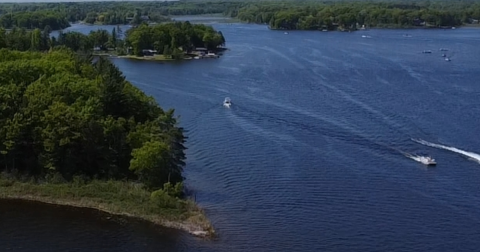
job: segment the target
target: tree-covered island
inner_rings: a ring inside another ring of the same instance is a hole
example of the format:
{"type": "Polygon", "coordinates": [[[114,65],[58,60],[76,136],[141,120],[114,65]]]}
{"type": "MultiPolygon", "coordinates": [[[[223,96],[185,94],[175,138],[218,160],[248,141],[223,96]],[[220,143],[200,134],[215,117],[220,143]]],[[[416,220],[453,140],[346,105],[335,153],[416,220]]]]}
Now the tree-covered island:
{"type": "Polygon", "coordinates": [[[217,51],[222,50],[225,43],[225,39],[222,33],[215,31],[212,27],[201,24],[191,24],[188,22],[181,22],[169,23],[152,26],[144,24],[129,30],[128,29],[124,45],[127,49],[127,53],[137,57],[142,56],[154,56],[158,54],[165,58],[182,59],[186,57],[205,57],[210,56],[215,57],[217,51]]]}

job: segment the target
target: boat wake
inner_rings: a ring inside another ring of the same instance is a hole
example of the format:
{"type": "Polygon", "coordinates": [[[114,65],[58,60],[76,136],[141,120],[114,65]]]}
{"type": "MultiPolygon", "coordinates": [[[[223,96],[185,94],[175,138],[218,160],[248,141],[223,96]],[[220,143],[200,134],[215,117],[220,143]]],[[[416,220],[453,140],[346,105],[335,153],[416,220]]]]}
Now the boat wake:
{"type": "Polygon", "coordinates": [[[423,145],[446,150],[460,154],[480,164],[480,154],[470,152],[453,147],[443,145],[439,144],[432,143],[421,139],[413,139],[412,137],[412,141],[419,143],[423,145]]]}

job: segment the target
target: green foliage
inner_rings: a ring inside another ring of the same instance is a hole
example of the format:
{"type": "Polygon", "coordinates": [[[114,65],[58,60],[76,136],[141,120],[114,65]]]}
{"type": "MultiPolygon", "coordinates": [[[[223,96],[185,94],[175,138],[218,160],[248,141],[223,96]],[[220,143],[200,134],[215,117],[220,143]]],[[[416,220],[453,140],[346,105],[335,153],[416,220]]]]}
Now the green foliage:
{"type": "Polygon", "coordinates": [[[175,184],[184,180],[181,175],[185,157],[183,129],[178,128],[172,111],[164,111],[149,97],[125,80],[120,71],[109,61],[101,58],[91,65],[91,58],[76,54],[67,49],[59,48],[46,53],[8,51],[10,50],[0,49],[0,126],[0,172],[16,170],[22,173],[39,177],[44,177],[50,174],[59,174],[68,181],[79,174],[88,178],[111,179],[137,179],[149,188],[159,189],[167,182],[175,184]]]}
{"type": "Polygon", "coordinates": [[[274,1],[266,2],[247,2],[242,6],[238,6],[225,11],[224,14],[247,22],[267,24],[273,29],[288,29],[311,30],[326,29],[331,30],[338,29],[356,29],[360,26],[373,27],[401,27],[424,26],[428,27],[455,26],[470,22],[474,19],[480,19],[480,3],[474,1],[462,0],[453,2],[449,1],[366,1],[344,0],[346,1],[330,1],[324,2],[306,1],[298,2],[286,1],[278,2],[274,1]]]}
{"type": "Polygon", "coordinates": [[[342,28],[353,29],[356,24],[374,27],[410,27],[418,24],[417,19],[425,20],[430,26],[447,26],[458,25],[480,19],[480,5],[478,1],[466,0],[451,1],[443,0],[425,0],[421,1],[405,0],[371,0],[367,1],[359,0],[313,1],[264,1],[199,1],[187,2],[183,1],[117,2],[82,2],[60,3],[8,3],[0,4],[0,24],[5,28],[20,27],[31,29],[38,28],[43,29],[47,24],[55,30],[68,27],[68,22],[76,22],[81,21],[92,24],[96,23],[107,24],[129,24],[139,25],[146,22],[161,22],[168,21],[170,16],[178,15],[223,14],[248,22],[269,24],[273,29],[329,29],[342,28]]]}
{"type": "Polygon", "coordinates": [[[201,24],[192,24],[188,22],[180,22],[161,24],[153,26],[149,26],[145,24],[141,25],[136,28],[131,29],[127,32],[126,45],[133,47],[133,53],[138,56],[142,56],[142,51],[146,49],[156,49],[166,55],[171,55],[175,58],[179,58],[183,51],[187,51],[195,48],[196,47],[206,47],[213,50],[220,46],[225,44],[225,40],[223,36],[220,32],[215,31],[212,27],[201,24]]]}
{"type": "Polygon", "coordinates": [[[76,22],[81,21],[92,24],[97,23],[110,25],[113,24],[133,24],[137,25],[144,22],[155,22],[159,23],[169,20],[168,16],[175,15],[187,15],[216,14],[221,13],[231,7],[239,5],[235,2],[213,2],[187,3],[178,1],[114,2],[116,1],[104,2],[92,2],[34,3],[6,3],[0,4],[0,24],[9,28],[13,26],[23,27],[28,29],[37,28],[44,28],[40,25],[48,24],[56,30],[67,27],[62,27],[66,21],[71,22],[76,22]]]}
{"type": "Polygon", "coordinates": [[[63,29],[70,26],[69,22],[66,18],[66,13],[45,9],[47,10],[40,10],[24,12],[10,12],[7,14],[1,15],[0,20],[0,25],[6,28],[19,27],[25,28],[32,29],[38,28],[43,29],[48,26],[55,30],[63,29]]]}

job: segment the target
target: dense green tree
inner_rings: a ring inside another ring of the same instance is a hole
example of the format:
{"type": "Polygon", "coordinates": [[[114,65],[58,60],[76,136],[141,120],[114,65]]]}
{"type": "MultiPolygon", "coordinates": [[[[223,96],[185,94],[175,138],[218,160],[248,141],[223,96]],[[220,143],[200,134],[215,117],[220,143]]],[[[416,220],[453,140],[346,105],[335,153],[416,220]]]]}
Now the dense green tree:
{"type": "Polygon", "coordinates": [[[17,27],[21,27],[29,29],[33,29],[38,28],[43,30],[47,25],[56,30],[62,29],[70,26],[65,14],[65,13],[53,11],[47,9],[45,10],[39,10],[27,12],[11,12],[6,15],[2,15],[0,18],[0,23],[3,27],[8,28],[17,27]]]}
{"type": "MultiPolygon", "coordinates": [[[[5,49],[0,50],[0,151],[0,171],[11,171],[15,170],[27,175],[42,177],[51,174],[61,174],[66,180],[78,175],[102,179],[137,179],[149,188],[160,189],[166,183],[176,184],[183,181],[182,172],[185,158],[183,129],[179,128],[172,111],[163,111],[153,100],[127,81],[119,70],[108,60],[101,58],[91,65],[91,56],[76,54],[68,49],[60,48],[45,53],[12,51],[5,49]]],[[[31,45],[39,45],[40,29],[31,33],[31,45]]]]}
{"type": "Polygon", "coordinates": [[[188,51],[196,47],[206,47],[209,49],[213,50],[225,44],[225,39],[221,33],[214,30],[211,26],[207,26],[202,24],[191,24],[188,22],[177,22],[173,23],[169,23],[150,26],[143,24],[135,28],[131,29],[127,32],[126,43],[127,46],[131,46],[135,55],[141,56],[144,49],[155,49],[166,55],[178,55],[184,51],[188,51]]]}

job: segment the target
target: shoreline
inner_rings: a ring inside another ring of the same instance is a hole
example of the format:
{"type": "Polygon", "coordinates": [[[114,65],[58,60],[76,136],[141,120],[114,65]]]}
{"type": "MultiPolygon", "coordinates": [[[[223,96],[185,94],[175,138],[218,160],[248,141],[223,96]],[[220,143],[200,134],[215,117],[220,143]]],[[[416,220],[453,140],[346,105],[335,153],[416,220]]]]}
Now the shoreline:
{"type": "MultiPolygon", "coordinates": [[[[69,207],[93,209],[104,213],[116,216],[137,219],[149,222],[155,225],[184,231],[194,236],[207,239],[211,239],[215,237],[215,230],[204,214],[204,211],[192,201],[188,199],[182,200],[186,205],[189,205],[188,209],[178,214],[178,209],[151,209],[152,206],[147,203],[141,205],[136,202],[128,202],[127,196],[136,197],[135,193],[127,188],[122,191],[117,192],[117,195],[111,195],[111,198],[103,198],[97,195],[89,197],[77,195],[71,195],[76,193],[76,190],[66,191],[61,189],[69,188],[72,189],[79,188],[78,192],[86,188],[98,186],[99,183],[103,186],[113,183],[108,181],[102,182],[89,183],[79,186],[74,182],[70,183],[52,184],[48,183],[40,184],[29,182],[21,182],[17,180],[10,180],[5,178],[0,175],[0,199],[11,200],[22,200],[69,207]],[[164,210],[169,214],[156,213],[152,213],[156,210],[164,210]],[[115,196],[125,200],[120,202],[114,200],[115,196]]],[[[121,186],[126,182],[112,182],[117,186],[121,186]]],[[[88,192],[93,195],[92,191],[88,192]]]]}
{"type": "Polygon", "coordinates": [[[195,58],[196,55],[190,54],[185,54],[182,59],[167,58],[163,55],[146,56],[124,55],[118,55],[107,53],[95,53],[92,55],[97,56],[106,56],[112,58],[129,59],[133,60],[150,61],[181,61],[185,60],[202,59],[214,59],[219,58],[224,54],[220,54],[220,53],[229,49],[225,48],[220,48],[215,51],[215,56],[204,56],[199,58],[195,58]]]}
{"type": "MultiPolygon", "coordinates": [[[[369,27],[364,29],[359,28],[355,29],[335,29],[331,30],[313,29],[296,29],[276,28],[272,28],[268,25],[266,25],[269,30],[274,31],[296,31],[329,32],[352,32],[370,30],[448,30],[452,29],[471,28],[480,28],[480,24],[461,24],[463,25],[451,26],[407,26],[403,27],[389,26],[388,25],[382,26],[369,27]]],[[[248,24],[254,24],[252,23],[247,23],[248,24]]]]}

